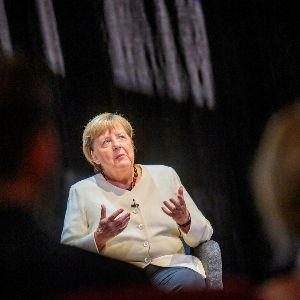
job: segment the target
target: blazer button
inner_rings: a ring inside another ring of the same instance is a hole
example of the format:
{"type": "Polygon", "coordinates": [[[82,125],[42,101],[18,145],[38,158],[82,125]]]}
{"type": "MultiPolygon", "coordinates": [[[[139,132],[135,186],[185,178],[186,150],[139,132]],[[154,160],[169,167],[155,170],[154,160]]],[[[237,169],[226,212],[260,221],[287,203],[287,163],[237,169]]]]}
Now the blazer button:
{"type": "Polygon", "coordinates": [[[139,224],[138,227],[141,231],[144,227],[144,224],[139,224]]]}
{"type": "Polygon", "coordinates": [[[146,264],[150,264],[152,260],[150,257],[146,257],[144,260],[146,264]]]}
{"type": "Polygon", "coordinates": [[[144,247],[148,247],[149,246],[149,242],[147,241],[146,240],[143,244],[144,247]]]}

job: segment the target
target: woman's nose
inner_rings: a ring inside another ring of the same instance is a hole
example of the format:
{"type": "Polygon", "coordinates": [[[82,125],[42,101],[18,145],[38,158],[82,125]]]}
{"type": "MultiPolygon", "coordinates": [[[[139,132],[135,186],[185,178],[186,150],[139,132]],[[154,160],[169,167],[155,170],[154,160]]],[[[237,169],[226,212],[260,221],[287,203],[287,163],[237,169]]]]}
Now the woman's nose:
{"type": "Polygon", "coordinates": [[[113,149],[117,149],[120,148],[120,144],[119,141],[115,140],[114,140],[112,144],[113,145],[113,149]]]}

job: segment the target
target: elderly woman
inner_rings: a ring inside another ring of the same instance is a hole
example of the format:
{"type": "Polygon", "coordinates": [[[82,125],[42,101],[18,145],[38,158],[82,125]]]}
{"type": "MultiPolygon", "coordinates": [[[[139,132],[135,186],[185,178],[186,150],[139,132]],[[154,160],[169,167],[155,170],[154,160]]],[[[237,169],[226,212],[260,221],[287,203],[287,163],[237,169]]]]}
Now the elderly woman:
{"type": "Polygon", "coordinates": [[[95,117],[87,124],[83,133],[83,152],[87,160],[94,168],[96,175],[78,182],[70,188],[69,196],[61,242],[103,255],[128,262],[145,269],[155,286],[166,291],[174,291],[201,288],[205,288],[205,273],[201,262],[198,258],[185,254],[184,248],[181,238],[190,246],[194,247],[210,238],[213,231],[209,222],[203,215],[183,187],[177,174],[172,168],[161,165],[143,165],[135,163],[134,158],[133,130],[131,124],[121,115],[109,113],[104,113],[95,117]]]}

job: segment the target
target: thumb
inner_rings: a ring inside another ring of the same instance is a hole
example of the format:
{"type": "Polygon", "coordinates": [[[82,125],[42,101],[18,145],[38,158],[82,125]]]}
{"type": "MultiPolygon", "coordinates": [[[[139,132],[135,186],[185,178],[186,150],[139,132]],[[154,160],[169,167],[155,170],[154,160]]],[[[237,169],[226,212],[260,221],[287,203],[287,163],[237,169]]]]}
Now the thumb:
{"type": "Polygon", "coordinates": [[[181,196],[183,196],[183,186],[181,185],[178,190],[178,194],[181,196]]]}
{"type": "Polygon", "coordinates": [[[106,218],[106,209],[105,205],[101,205],[101,220],[105,218],[106,218]]]}

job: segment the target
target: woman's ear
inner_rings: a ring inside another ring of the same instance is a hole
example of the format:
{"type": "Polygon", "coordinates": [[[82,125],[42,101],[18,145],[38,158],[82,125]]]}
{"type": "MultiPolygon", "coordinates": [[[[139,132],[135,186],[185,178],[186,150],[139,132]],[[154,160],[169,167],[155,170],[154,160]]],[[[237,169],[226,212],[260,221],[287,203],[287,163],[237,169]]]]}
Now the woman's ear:
{"type": "Polygon", "coordinates": [[[91,159],[94,164],[99,164],[98,161],[98,160],[97,156],[93,150],[91,150],[91,159]]]}

